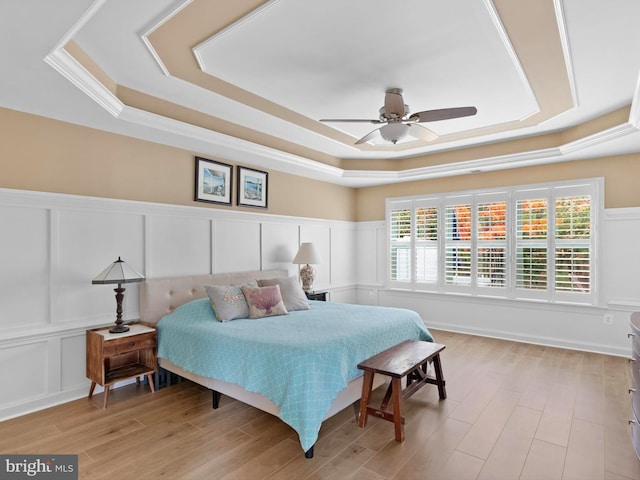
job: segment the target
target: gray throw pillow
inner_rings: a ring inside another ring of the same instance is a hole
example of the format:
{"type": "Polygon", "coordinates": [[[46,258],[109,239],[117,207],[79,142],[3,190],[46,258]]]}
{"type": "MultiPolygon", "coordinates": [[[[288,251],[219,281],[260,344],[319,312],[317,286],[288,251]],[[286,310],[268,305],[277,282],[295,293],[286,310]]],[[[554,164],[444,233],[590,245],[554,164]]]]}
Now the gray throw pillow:
{"type": "Polygon", "coordinates": [[[249,314],[249,308],[243,292],[240,286],[235,286],[231,285],[221,286],[210,285],[204,287],[208,295],[217,320],[223,322],[238,318],[248,318],[249,314]]]}

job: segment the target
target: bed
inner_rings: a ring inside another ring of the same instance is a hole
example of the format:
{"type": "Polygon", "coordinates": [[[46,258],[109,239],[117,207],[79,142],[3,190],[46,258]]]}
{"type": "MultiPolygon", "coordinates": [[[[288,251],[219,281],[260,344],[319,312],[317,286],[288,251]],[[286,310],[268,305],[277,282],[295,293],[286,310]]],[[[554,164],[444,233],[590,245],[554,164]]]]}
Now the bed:
{"type": "MultiPolygon", "coordinates": [[[[221,393],[277,416],[297,431],[305,456],[311,457],[321,422],[361,399],[362,377],[356,365],[374,354],[408,339],[434,341],[417,313],[408,310],[312,301],[308,310],[292,311],[287,314],[256,319],[238,319],[223,323],[217,321],[205,289],[205,285],[243,285],[253,281],[289,276],[287,270],[264,270],[235,273],[147,279],[141,285],[141,321],[158,326],[158,359],[162,368],[209,388],[214,392],[214,406],[221,393]]],[[[378,379],[377,388],[385,379],[378,379]]]]}

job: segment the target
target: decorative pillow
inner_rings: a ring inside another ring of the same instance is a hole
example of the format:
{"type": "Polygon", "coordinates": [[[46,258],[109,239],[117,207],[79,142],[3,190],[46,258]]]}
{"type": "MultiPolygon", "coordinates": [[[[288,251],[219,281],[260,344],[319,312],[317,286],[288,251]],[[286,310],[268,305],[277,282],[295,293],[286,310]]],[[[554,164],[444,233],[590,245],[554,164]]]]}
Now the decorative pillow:
{"type": "Polygon", "coordinates": [[[241,287],[232,285],[220,286],[211,285],[204,287],[209,297],[212,308],[218,321],[223,322],[238,318],[247,318],[249,315],[249,307],[241,287]]]}
{"type": "Polygon", "coordinates": [[[306,296],[300,284],[295,276],[285,277],[257,280],[260,287],[266,286],[279,285],[282,298],[285,306],[288,311],[305,310],[310,309],[310,305],[306,296]]]}
{"type": "Polygon", "coordinates": [[[282,300],[279,285],[260,287],[254,287],[246,285],[241,287],[249,308],[249,318],[260,318],[270,316],[282,315],[289,314],[282,300]]]}

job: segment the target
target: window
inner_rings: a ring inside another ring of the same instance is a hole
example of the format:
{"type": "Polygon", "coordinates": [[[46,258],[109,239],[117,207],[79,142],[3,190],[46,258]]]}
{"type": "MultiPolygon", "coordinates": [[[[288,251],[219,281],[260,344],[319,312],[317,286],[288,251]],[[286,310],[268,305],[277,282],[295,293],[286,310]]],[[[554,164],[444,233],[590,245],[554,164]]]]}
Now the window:
{"type": "Polygon", "coordinates": [[[416,262],[416,282],[423,284],[430,284],[435,285],[438,280],[437,262],[438,252],[438,209],[434,206],[423,205],[417,207],[415,211],[416,239],[415,254],[416,262]]]}
{"type": "Polygon", "coordinates": [[[436,196],[387,199],[387,217],[389,229],[389,285],[394,288],[524,299],[595,304],[596,229],[602,179],[562,183],[542,186],[524,186],[505,189],[455,193],[436,196]]]}
{"type": "Polygon", "coordinates": [[[396,281],[407,282],[411,281],[411,272],[412,268],[411,255],[412,247],[411,242],[412,238],[412,210],[409,208],[403,208],[399,205],[400,208],[394,209],[390,214],[389,222],[390,228],[391,257],[392,259],[390,267],[391,273],[391,278],[396,281]]]}

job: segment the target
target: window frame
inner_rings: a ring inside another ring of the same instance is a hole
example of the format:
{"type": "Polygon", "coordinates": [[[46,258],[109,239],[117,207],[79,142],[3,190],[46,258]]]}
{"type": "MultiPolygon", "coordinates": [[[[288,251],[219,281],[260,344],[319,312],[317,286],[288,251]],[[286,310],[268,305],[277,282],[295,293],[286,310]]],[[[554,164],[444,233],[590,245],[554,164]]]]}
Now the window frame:
{"type": "Polygon", "coordinates": [[[603,197],[604,181],[602,177],[579,180],[527,185],[519,185],[506,187],[405,197],[390,197],[385,200],[385,220],[387,232],[385,282],[387,288],[394,289],[447,294],[459,294],[482,297],[567,304],[599,305],[599,248],[600,222],[603,217],[603,197]],[[563,245],[563,240],[555,238],[555,203],[557,198],[590,196],[590,225],[589,238],[574,242],[588,247],[589,291],[560,291],[556,285],[556,245],[563,245]],[[516,207],[518,200],[530,200],[535,198],[547,198],[546,279],[546,288],[542,290],[516,287],[516,258],[518,242],[516,229],[517,219],[516,207]],[[478,205],[505,201],[506,241],[504,286],[487,286],[478,281],[478,254],[484,240],[479,240],[478,219],[478,205]],[[470,282],[446,283],[444,257],[447,243],[445,228],[445,206],[457,203],[470,203],[472,235],[468,244],[472,253],[470,282]],[[438,206],[437,249],[437,282],[431,283],[418,281],[416,277],[416,247],[419,243],[416,237],[416,209],[427,206],[438,206]],[[409,279],[401,281],[392,279],[391,264],[392,258],[390,228],[390,216],[399,204],[410,211],[409,279]]]}

